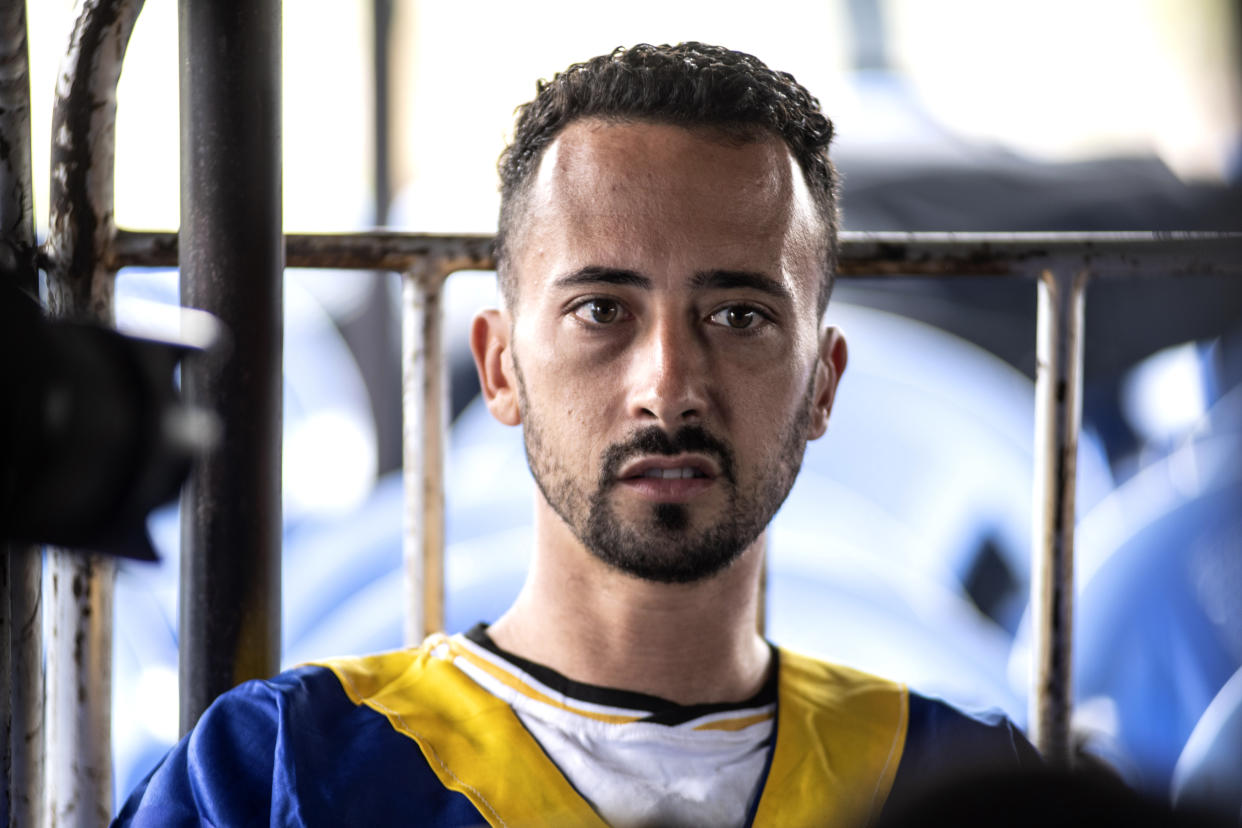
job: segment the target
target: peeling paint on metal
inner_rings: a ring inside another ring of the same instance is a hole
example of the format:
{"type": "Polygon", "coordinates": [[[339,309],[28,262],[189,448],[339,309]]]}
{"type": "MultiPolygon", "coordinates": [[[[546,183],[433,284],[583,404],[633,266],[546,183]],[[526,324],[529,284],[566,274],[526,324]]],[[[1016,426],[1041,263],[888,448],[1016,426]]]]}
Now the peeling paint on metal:
{"type": "MultiPolygon", "coordinates": [[[[1089,260],[1094,278],[1126,277],[1130,278],[1205,275],[1242,275],[1242,233],[1088,233],[1074,234],[1018,233],[956,234],[934,233],[887,234],[842,233],[838,276],[849,278],[914,277],[1034,277],[1047,261],[1089,260]]],[[[495,269],[491,235],[434,235],[383,231],[347,234],[291,234],[286,237],[286,259],[289,267],[376,270],[404,273],[423,268],[447,274],[464,269],[495,269]]],[[[154,233],[119,230],[111,267],[177,265],[177,236],[173,233],[154,233]]]]}
{"type": "MultiPolygon", "coordinates": [[[[112,323],[114,271],[110,249],[114,239],[113,190],[116,91],[122,59],[143,0],[80,0],[73,34],[57,80],[52,129],[51,192],[48,239],[39,257],[47,273],[49,308],[55,316],[112,323]]],[[[114,563],[68,550],[49,551],[52,591],[49,608],[52,620],[47,659],[46,825],[104,825],[111,815],[111,628],[114,563]],[[63,591],[66,578],[72,595],[63,591]]]]}

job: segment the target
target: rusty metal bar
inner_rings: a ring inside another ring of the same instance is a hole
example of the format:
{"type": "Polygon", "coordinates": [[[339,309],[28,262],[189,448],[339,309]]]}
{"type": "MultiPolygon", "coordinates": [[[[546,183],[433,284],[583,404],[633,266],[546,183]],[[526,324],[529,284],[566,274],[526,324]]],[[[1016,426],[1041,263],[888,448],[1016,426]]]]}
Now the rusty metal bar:
{"type": "Polygon", "coordinates": [[[47,821],[53,825],[97,826],[108,823],[112,815],[111,698],[113,607],[115,568],[112,558],[55,549],[48,551],[51,558],[51,636],[48,659],[47,750],[47,821]]]}
{"type": "MultiPolygon", "coordinates": [[[[1090,268],[1094,278],[1234,274],[1242,273],[1242,233],[867,233],[842,233],[839,273],[844,277],[884,277],[1005,276],[1030,278],[1051,261],[1077,261],[1090,268]]],[[[289,234],[285,240],[288,267],[376,270],[408,272],[430,260],[446,271],[495,268],[489,234],[436,235],[382,231],[346,234],[289,234]]],[[[111,264],[117,268],[130,266],[169,267],[177,265],[177,234],[120,230],[111,264]]]]}
{"type": "Polygon", "coordinates": [[[219,412],[225,430],[219,445],[197,463],[183,489],[180,604],[180,728],[187,733],[214,699],[243,680],[273,676],[279,669],[280,625],[282,334],[281,67],[281,0],[180,0],[181,230],[185,240],[180,276],[183,305],[209,311],[224,322],[232,346],[182,368],[186,403],[208,406],[219,412]]]}
{"type": "Polygon", "coordinates": [[[444,449],[447,425],[447,376],[442,349],[443,285],[447,272],[432,263],[403,274],[402,307],[403,395],[403,448],[404,514],[403,551],[406,590],[405,641],[410,646],[419,644],[428,634],[441,630],[444,622],[444,449]]]}
{"type": "Polygon", "coordinates": [[[10,803],[11,825],[37,825],[42,824],[44,779],[44,695],[42,586],[43,564],[42,549],[35,545],[9,549],[10,583],[9,600],[10,604],[11,738],[10,803]]]}
{"type": "Polygon", "coordinates": [[[1088,271],[1072,265],[1042,271],[1037,281],[1037,339],[1035,461],[1030,602],[1033,627],[1029,722],[1033,739],[1048,763],[1068,768],[1071,760],[1070,717],[1072,702],[1072,638],[1074,587],[1074,551],[1076,462],[1081,416],[1084,302],[1088,271]]]}
{"type": "MultiPolygon", "coordinates": [[[[439,270],[494,269],[491,235],[433,235],[384,231],[362,233],[334,234],[290,234],[285,237],[285,262],[287,267],[368,270],[376,270],[405,273],[434,260],[439,270]]],[[[178,242],[176,233],[122,231],[118,235],[113,264],[119,267],[172,267],[178,264],[178,242]]]]}
{"type": "MultiPolygon", "coordinates": [[[[44,253],[50,311],[59,316],[113,323],[113,276],[110,247],[114,237],[113,188],[116,92],[122,61],[142,0],[80,0],[76,25],[58,77],[52,127],[50,231],[44,253]]],[[[47,645],[47,731],[45,821],[55,825],[100,825],[112,815],[111,717],[112,598],[115,570],[112,560],[51,548],[48,553],[51,588],[51,637],[47,645]]]]}
{"type": "Polygon", "coordinates": [[[0,104],[4,117],[0,119],[0,231],[4,235],[3,270],[17,282],[17,286],[37,296],[37,283],[34,265],[34,249],[35,243],[31,164],[31,142],[29,66],[25,6],[24,2],[9,2],[0,6],[0,104]]]}
{"type": "Polygon", "coordinates": [[[1092,270],[1093,278],[1200,275],[1242,273],[1242,233],[1180,232],[1115,232],[1081,233],[1060,232],[1056,233],[843,233],[839,274],[846,277],[913,276],[1005,276],[1032,277],[1053,262],[1077,264],[1092,270]]]}
{"type": "MultiPolygon", "coordinates": [[[[37,825],[41,821],[43,788],[43,715],[44,699],[42,655],[42,549],[36,545],[2,544],[0,548],[0,659],[0,825],[37,825]]],[[[15,287],[34,297],[38,297],[32,180],[29,64],[25,2],[11,2],[0,5],[0,110],[5,114],[0,120],[0,266],[7,288],[15,287]]]]}

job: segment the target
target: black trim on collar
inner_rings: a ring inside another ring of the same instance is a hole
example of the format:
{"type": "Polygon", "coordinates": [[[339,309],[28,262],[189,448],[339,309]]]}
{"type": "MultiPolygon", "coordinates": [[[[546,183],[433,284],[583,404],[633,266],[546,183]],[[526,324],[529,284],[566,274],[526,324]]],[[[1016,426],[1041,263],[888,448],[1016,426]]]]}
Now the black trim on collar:
{"type": "Polygon", "coordinates": [[[641,721],[658,724],[677,725],[711,714],[759,707],[775,703],[777,699],[779,667],[779,650],[769,643],[772,654],[772,667],[763,685],[755,695],[741,702],[682,705],[663,698],[638,692],[587,684],[570,679],[552,669],[503,650],[493,641],[487,631],[487,623],[480,622],[464,633],[464,637],[523,671],[542,683],[567,697],[589,703],[648,712],[641,721]]]}

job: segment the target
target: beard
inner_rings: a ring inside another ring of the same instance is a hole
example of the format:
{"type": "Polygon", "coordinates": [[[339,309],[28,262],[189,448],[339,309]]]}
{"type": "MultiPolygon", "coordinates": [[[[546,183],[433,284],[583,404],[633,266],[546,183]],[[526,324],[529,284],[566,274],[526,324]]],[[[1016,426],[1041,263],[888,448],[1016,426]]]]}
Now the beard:
{"type": "Polygon", "coordinates": [[[661,583],[691,583],[710,578],[730,566],[759,536],[787,496],[800,469],[810,417],[813,380],[791,421],[782,429],[775,456],[766,458],[752,473],[753,481],[738,482],[735,454],[729,444],[700,425],[687,425],[670,434],[652,425],[605,449],[598,477],[590,483],[574,476],[564,459],[551,452],[539,416],[529,404],[521,371],[514,359],[528,465],[545,500],[592,555],[617,570],[643,580],[661,583]],[[617,514],[609,499],[623,465],[634,457],[648,455],[676,455],[684,452],[713,457],[721,471],[716,484],[721,486],[726,500],[721,513],[706,526],[696,526],[690,504],[654,503],[646,513],[628,521],[617,514]]]}

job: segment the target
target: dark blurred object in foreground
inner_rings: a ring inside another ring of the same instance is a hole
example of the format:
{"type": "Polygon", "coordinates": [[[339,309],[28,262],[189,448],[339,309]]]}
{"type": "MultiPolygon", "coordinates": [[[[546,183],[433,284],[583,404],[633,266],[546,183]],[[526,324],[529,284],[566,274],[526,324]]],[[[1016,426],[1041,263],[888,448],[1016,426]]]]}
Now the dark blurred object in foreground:
{"type": "Polygon", "coordinates": [[[956,826],[960,828],[996,826],[1076,828],[1080,826],[1096,828],[1225,828],[1235,823],[1203,813],[1174,810],[1162,801],[1140,795],[1113,777],[1098,771],[1074,772],[1044,769],[1015,773],[995,773],[961,778],[926,790],[886,809],[876,828],[894,828],[910,826],[956,826]]]}
{"type": "Polygon", "coordinates": [[[211,445],[218,426],[210,414],[188,408],[181,402],[173,381],[176,364],[199,345],[132,338],[96,325],[47,321],[27,294],[6,287],[0,295],[0,480],[0,540],[48,544],[142,559],[156,559],[144,525],[149,510],[175,497],[195,455],[211,445]]]}

